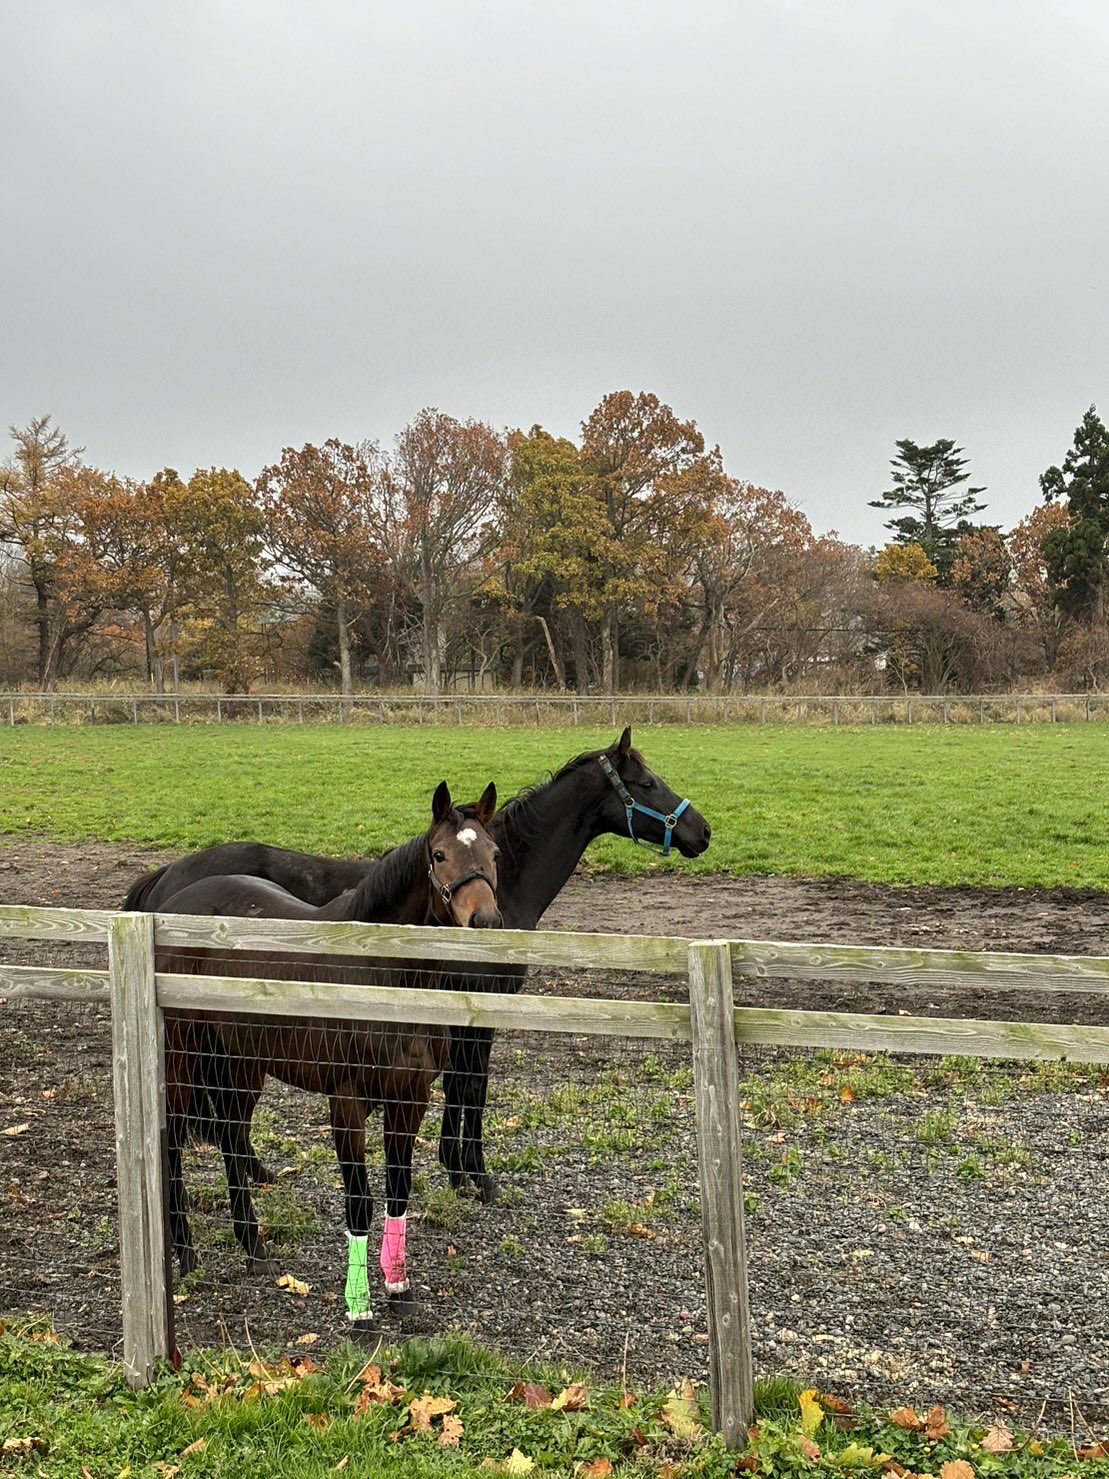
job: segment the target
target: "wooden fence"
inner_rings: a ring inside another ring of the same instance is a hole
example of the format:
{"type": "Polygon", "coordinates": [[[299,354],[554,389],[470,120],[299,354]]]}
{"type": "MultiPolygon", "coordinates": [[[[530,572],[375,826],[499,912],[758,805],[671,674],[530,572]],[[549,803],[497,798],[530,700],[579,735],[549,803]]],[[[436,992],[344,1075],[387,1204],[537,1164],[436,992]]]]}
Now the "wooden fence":
{"type": "Polygon", "coordinates": [[[734,1005],[735,978],[822,979],[967,990],[1006,989],[1109,994],[1109,959],[614,935],[553,932],[437,930],[401,926],[296,922],[0,906],[0,937],[107,944],[107,970],[0,965],[0,998],[111,1004],[124,1356],[128,1379],[141,1387],[170,1350],[170,1276],[163,1209],[164,1086],[162,1012],[185,1009],[443,1024],[669,1040],[692,1045],[713,1406],[716,1423],[729,1445],[740,1446],[752,1411],[753,1393],[743,1214],[741,1120],[736,1045],[751,1044],[1001,1058],[1109,1062],[1109,1027],[754,1008],[734,1005]],[[686,975],[689,1004],[474,993],[157,973],[155,946],[338,954],[400,960],[442,959],[478,965],[519,964],[686,975]]]}
{"type": "Polygon", "coordinates": [[[1109,720],[1109,695],[841,695],[837,696],[659,695],[582,696],[550,694],[524,696],[511,694],[423,696],[391,693],[342,696],[333,693],[229,695],[194,693],[149,694],[0,692],[0,724],[115,723],[293,723],[320,722],[356,725],[541,726],[581,727],[621,723],[704,724],[829,723],[836,725],[1085,722],[1109,720]]]}

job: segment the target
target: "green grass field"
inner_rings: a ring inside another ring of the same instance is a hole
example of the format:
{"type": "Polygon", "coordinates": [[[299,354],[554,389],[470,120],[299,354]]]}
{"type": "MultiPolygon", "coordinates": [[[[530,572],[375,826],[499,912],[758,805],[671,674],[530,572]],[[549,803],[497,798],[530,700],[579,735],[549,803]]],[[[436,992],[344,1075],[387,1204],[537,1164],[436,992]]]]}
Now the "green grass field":
{"type": "MultiPolygon", "coordinates": [[[[1109,887],[1109,726],[842,728],[811,727],[642,729],[635,736],[653,766],[702,810],[714,828],[713,846],[698,863],[664,862],[626,842],[603,838],[587,855],[595,867],[627,872],[667,866],[703,872],[841,875],[889,883],[1109,887]]],[[[224,726],[0,730],[0,833],[30,833],[62,839],[128,840],[190,848],[245,837],[336,854],[373,853],[424,829],[433,785],[445,775],[458,797],[472,798],[491,777],[504,798],[581,749],[611,741],[612,731],[224,726]]]]}

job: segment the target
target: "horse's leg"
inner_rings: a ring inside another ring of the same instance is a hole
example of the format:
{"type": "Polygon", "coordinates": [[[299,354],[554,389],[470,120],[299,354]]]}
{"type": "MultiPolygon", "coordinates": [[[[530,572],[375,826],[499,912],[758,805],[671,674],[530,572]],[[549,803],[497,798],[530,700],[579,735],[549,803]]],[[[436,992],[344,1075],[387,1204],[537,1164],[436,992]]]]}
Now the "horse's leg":
{"type": "Polygon", "coordinates": [[[169,1020],[166,1025],[167,1141],[167,1200],[171,1241],[182,1277],[194,1272],[198,1263],[188,1218],[188,1204],[183,1175],[182,1147],[187,1134],[188,1111],[193,1059],[189,1041],[191,1026],[169,1020]]]}
{"type": "Polygon", "coordinates": [[[386,1205],[380,1259],[390,1308],[401,1317],[416,1313],[418,1305],[410,1290],[406,1258],[406,1216],[411,1193],[415,1141],[426,1110],[430,1092],[430,1081],[420,1097],[386,1101],[383,1110],[384,1145],[386,1165],[386,1205]]]}
{"type": "Polygon", "coordinates": [[[482,1203],[494,1203],[497,1198],[496,1182],[484,1166],[483,1119],[488,1087],[490,1055],[495,1032],[490,1028],[456,1028],[452,1031],[449,1066],[444,1078],[445,1107],[440,1142],[440,1160],[448,1170],[452,1186],[459,1191],[469,1182],[473,1184],[482,1203]]]}
{"type": "Polygon", "coordinates": [[[258,1157],[250,1139],[250,1126],[260,1093],[251,1093],[246,1105],[239,1096],[244,1092],[232,1082],[230,1058],[216,1031],[209,1025],[205,1025],[193,1075],[189,1106],[189,1125],[194,1137],[222,1148],[221,1123],[228,1121],[234,1113],[246,1116],[239,1139],[240,1151],[245,1157],[245,1175],[257,1185],[268,1184],[274,1178],[258,1157]]]}
{"type": "Polygon", "coordinates": [[[483,1137],[483,1117],[487,1094],[490,1056],[494,1034],[493,1029],[456,1027],[452,1029],[448,1067],[444,1077],[444,1107],[438,1157],[448,1173],[452,1187],[459,1192],[471,1181],[483,1203],[494,1203],[497,1198],[496,1182],[485,1167],[483,1137]]]}
{"type": "Polygon", "coordinates": [[[260,1065],[244,1059],[240,1067],[245,1081],[240,1085],[228,1085],[221,1094],[221,1112],[216,1121],[220,1147],[224,1157],[234,1233],[247,1256],[251,1272],[276,1272],[279,1266],[273,1258],[262,1237],[248,1183],[248,1175],[252,1153],[249,1140],[250,1118],[261,1094],[265,1075],[260,1065]]]}
{"type": "Polygon", "coordinates": [[[330,1118],[335,1149],[344,1185],[348,1251],[348,1262],[345,1295],[348,1319],[355,1337],[378,1339],[380,1332],[371,1312],[368,1275],[368,1239],[372,1221],[373,1206],[365,1160],[365,1133],[366,1107],[361,1098],[352,1094],[335,1093],[329,1097],[330,1118]]]}

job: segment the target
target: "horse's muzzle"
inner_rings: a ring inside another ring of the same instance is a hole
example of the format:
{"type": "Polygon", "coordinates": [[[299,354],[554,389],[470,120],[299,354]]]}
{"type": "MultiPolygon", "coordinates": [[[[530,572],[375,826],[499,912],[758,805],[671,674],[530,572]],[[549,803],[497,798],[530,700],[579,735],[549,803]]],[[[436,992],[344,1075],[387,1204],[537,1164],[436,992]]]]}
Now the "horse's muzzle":
{"type": "Polygon", "coordinates": [[[470,927],[480,929],[495,929],[503,927],[503,917],[499,909],[477,909],[470,920],[470,927]]]}

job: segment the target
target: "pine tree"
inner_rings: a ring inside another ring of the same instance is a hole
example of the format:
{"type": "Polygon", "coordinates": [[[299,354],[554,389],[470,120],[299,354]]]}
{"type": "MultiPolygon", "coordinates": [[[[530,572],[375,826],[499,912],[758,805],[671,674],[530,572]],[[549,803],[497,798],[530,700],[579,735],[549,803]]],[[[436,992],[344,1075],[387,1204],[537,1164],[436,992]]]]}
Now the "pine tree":
{"type": "Polygon", "coordinates": [[[963,487],[969,477],[966,458],[951,439],[942,439],[929,446],[919,446],[907,438],[897,442],[898,456],[891,461],[893,486],[869,505],[881,509],[908,509],[916,511],[886,521],[897,544],[918,544],[937,568],[942,583],[949,577],[960,538],[972,530],[971,517],[986,507],[976,499],[985,487],[963,487]]]}
{"type": "Polygon", "coordinates": [[[1105,621],[1105,589],[1109,565],[1109,434],[1094,405],[1090,407],[1076,431],[1073,444],[1060,468],[1053,466],[1041,475],[1040,484],[1046,500],[1065,499],[1069,522],[1048,532],[1041,547],[1056,603],[1068,614],[1097,626],[1105,621]]]}

